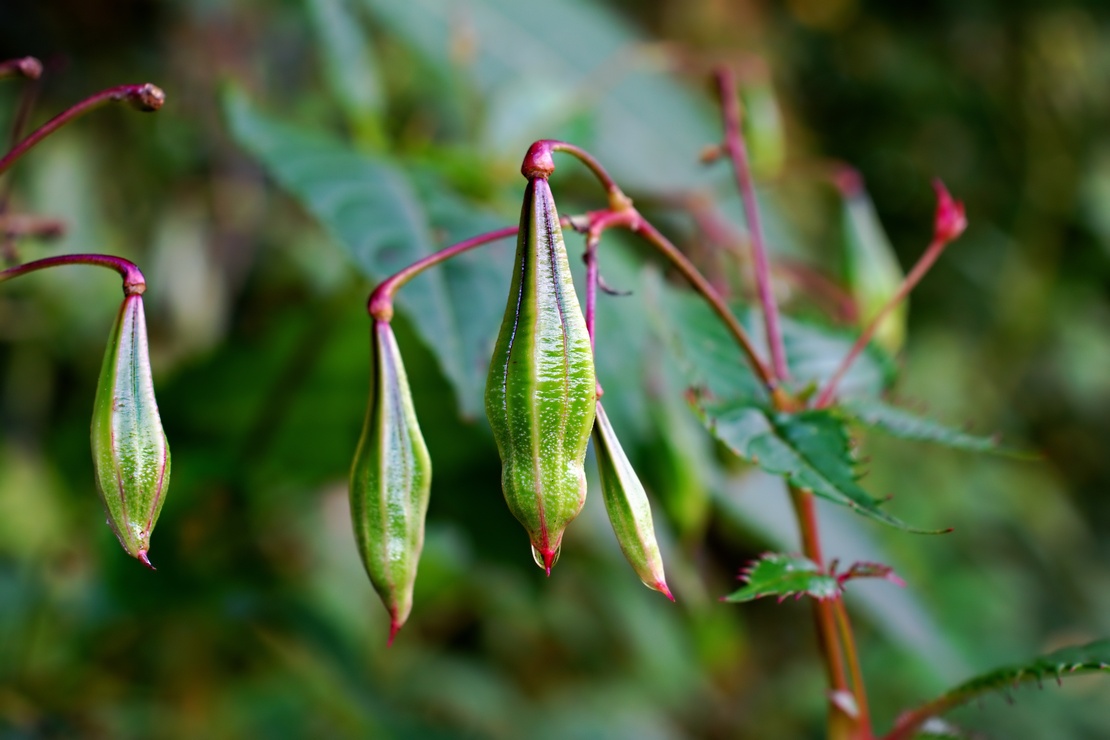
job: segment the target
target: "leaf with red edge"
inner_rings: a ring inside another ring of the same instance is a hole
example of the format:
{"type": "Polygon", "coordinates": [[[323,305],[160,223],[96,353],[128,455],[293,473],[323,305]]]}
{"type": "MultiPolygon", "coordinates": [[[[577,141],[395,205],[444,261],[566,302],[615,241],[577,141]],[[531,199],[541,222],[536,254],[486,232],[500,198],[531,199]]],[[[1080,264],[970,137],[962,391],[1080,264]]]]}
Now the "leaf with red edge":
{"type": "Polygon", "coordinates": [[[821,600],[838,596],[841,589],[836,577],[822,572],[819,566],[811,560],[802,556],[777,553],[766,553],[758,560],[752,562],[742,571],[741,577],[745,582],[743,588],[721,599],[728,602],[744,602],[768,596],[778,596],[780,601],[792,595],[798,598],[805,595],[821,600]]]}

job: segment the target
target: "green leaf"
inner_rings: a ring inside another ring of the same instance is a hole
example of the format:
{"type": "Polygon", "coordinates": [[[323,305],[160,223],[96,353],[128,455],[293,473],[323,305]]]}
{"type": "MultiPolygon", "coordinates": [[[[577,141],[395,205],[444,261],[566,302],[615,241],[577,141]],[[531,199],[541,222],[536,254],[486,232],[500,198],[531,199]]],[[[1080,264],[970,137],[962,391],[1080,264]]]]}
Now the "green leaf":
{"type": "Polygon", "coordinates": [[[695,401],[699,412],[710,431],[740,457],[757,465],[767,472],[784,477],[789,484],[827,500],[846,506],[867,517],[901,529],[923,533],[936,533],[913,528],[881,510],[880,503],[857,484],[856,464],[849,447],[849,437],[843,423],[832,412],[825,410],[810,410],[792,414],[775,412],[744,402],[705,404],[695,401]]]}
{"type": "Polygon", "coordinates": [[[381,136],[372,126],[383,104],[378,72],[368,35],[362,27],[348,0],[308,0],[307,7],[309,19],[317,38],[317,46],[321,55],[326,80],[331,92],[342,106],[351,123],[359,130],[373,136],[381,136]]]}
{"type": "MultiPolygon", "coordinates": [[[[374,15],[391,33],[405,40],[438,69],[466,73],[485,96],[519,84],[544,85],[567,94],[566,108],[588,107],[593,114],[593,141],[577,142],[600,154],[611,173],[626,186],[668,192],[705,184],[708,177],[726,178],[726,170],[708,175],[698,163],[703,145],[719,139],[721,131],[711,108],[667,74],[659,73],[658,62],[643,54],[644,37],[612,11],[587,0],[529,3],[512,0],[471,0],[461,5],[451,0],[363,0],[374,15]]],[[[533,138],[549,135],[537,130],[533,138]]],[[[502,143],[516,146],[516,140],[502,143]]]]}
{"type": "Polygon", "coordinates": [[[969,680],[921,707],[904,714],[888,737],[893,738],[909,737],[914,729],[924,724],[933,717],[985,693],[1013,688],[1023,682],[1034,681],[1041,683],[1047,676],[1059,682],[1065,677],[1082,673],[1099,672],[1110,673],[1110,639],[1103,639],[1083,645],[1067,647],[1036,658],[1027,663],[1000,668],[969,680]]]}
{"type": "Polygon", "coordinates": [[[854,399],[841,404],[837,407],[850,419],[868,427],[873,428],[895,437],[904,439],[931,442],[953,448],[969,451],[990,452],[1019,457],[1032,457],[1028,454],[1002,447],[996,438],[968,434],[875,399],[854,399]]]}
{"type": "MultiPolygon", "coordinates": [[[[849,287],[856,304],[860,328],[866,327],[882,307],[894,296],[905,277],[876,212],[871,197],[860,187],[843,198],[843,211],[846,269],[849,287]]],[[[903,301],[890,312],[880,324],[874,341],[891,353],[897,353],[904,343],[909,303],[903,301]]]]}
{"type": "MultiPolygon", "coordinates": [[[[322,133],[303,130],[270,119],[256,112],[242,95],[233,91],[225,99],[225,112],[236,140],[261,161],[278,183],[303,204],[350,255],[361,271],[373,280],[381,280],[442,246],[432,237],[433,229],[451,239],[475,234],[503,223],[470,208],[428,175],[414,181],[385,158],[362,155],[322,133]]],[[[468,254],[417,277],[397,294],[397,302],[438,361],[442,370],[455,389],[462,414],[475,417],[480,409],[488,359],[507,292],[510,247],[499,245],[483,249],[482,255],[468,254]]]]}
{"type": "MultiPolygon", "coordinates": [[[[689,384],[702,389],[716,399],[764,401],[766,395],[725,326],[700,297],[689,291],[666,285],[657,279],[650,283],[647,301],[657,331],[677,356],[689,384]]],[[[799,386],[823,385],[836,369],[855,341],[855,336],[848,332],[784,317],[781,322],[788,363],[793,381],[799,386]]],[[[894,367],[889,357],[872,344],[857,360],[840,384],[842,397],[876,397],[894,380],[894,367]]],[[[757,312],[735,303],[732,309],[755,341],[762,337],[762,323],[757,312]]]]}
{"type": "Polygon", "coordinates": [[[836,577],[821,572],[817,564],[805,557],[768,552],[742,570],[741,578],[746,582],[742,588],[721,600],[729,602],[745,602],[768,596],[778,596],[780,602],[789,596],[799,597],[807,595],[820,600],[837,596],[841,590],[836,577]]]}

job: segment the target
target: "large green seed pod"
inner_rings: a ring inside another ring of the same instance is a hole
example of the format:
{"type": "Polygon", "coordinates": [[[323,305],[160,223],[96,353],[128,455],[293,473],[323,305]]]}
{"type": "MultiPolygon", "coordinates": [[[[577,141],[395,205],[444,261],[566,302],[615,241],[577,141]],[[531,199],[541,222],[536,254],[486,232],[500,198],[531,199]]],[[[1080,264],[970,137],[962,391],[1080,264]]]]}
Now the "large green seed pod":
{"type": "Polygon", "coordinates": [[[142,297],[138,292],[125,297],[108,343],[96,392],[91,429],[92,452],[98,491],[108,514],[108,522],[126,551],[150,567],[148,555],[151,534],[163,505],[170,478],[170,451],[161,423],[153,388],[142,297]]]}
{"type": "Polygon", "coordinates": [[[357,546],[371,582],[390,614],[391,623],[389,640],[390,644],[410,613],[419,558],[423,547],[425,523],[431,484],[431,461],[415,415],[409,385],[395,338],[388,321],[375,320],[372,332],[372,373],[370,398],[364,426],[357,448],[350,476],[350,504],[357,546]]]}
{"type": "Polygon", "coordinates": [[[529,533],[535,561],[549,573],[558,556],[565,526],[580,513],[586,494],[584,459],[595,414],[596,390],[593,356],[585,322],[575,293],[555,204],[549,185],[544,177],[531,177],[525,192],[511,290],[491,363],[485,394],[486,410],[502,460],[502,488],[510,510],[529,533]]]}
{"type": "Polygon", "coordinates": [[[621,446],[601,404],[598,402],[593,434],[594,446],[606,509],[619,545],[627,560],[645,585],[662,593],[673,601],[673,597],[665,581],[663,564],[656,539],[650,506],[644,489],[621,446]]]}

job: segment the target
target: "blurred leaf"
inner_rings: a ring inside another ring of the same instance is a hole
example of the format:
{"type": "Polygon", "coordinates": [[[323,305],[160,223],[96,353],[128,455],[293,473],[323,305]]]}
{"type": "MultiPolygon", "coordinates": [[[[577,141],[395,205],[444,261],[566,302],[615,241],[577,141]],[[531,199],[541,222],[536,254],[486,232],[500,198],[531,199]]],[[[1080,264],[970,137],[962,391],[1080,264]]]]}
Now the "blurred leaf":
{"type": "Polygon", "coordinates": [[[744,602],[767,596],[779,596],[779,602],[792,595],[799,598],[804,594],[820,600],[837,596],[840,592],[839,584],[834,576],[821,573],[818,565],[806,557],[776,553],[766,553],[743,570],[741,575],[746,585],[721,600],[729,602],[744,602]]]}
{"type": "MultiPolygon", "coordinates": [[[[862,186],[857,185],[854,190],[843,198],[843,224],[845,244],[845,261],[848,283],[857,308],[857,318],[860,328],[866,327],[882,307],[893,297],[905,277],[876,212],[873,202],[862,186]]],[[[897,353],[905,343],[908,309],[908,303],[904,301],[887,314],[879,326],[874,341],[890,353],[897,353]]]]}
{"type": "Polygon", "coordinates": [[[875,399],[854,399],[837,406],[852,420],[898,438],[929,442],[967,451],[989,452],[1029,458],[1029,453],[1022,453],[1002,447],[997,438],[976,436],[962,432],[875,399]]]}
{"type": "Polygon", "coordinates": [[[857,485],[856,463],[849,447],[849,436],[843,424],[831,412],[814,410],[793,414],[774,412],[743,401],[698,405],[698,410],[710,431],[740,457],[775,475],[783,476],[791,485],[825,499],[848,507],[867,517],[898,528],[925,533],[907,525],[879,508],[880,502],[857,485]]]}
{"type": "MultiPolygon", "coordinates": [[[[490,94],[523,81],[574,91],[576,100],[568,100],[568,108],[588,107],[594,111],[594,141],[578,142],[604,154],[603,161],[617,179],[630,187],[671,192],[707,181],[697,159],[702,146],[719,138],[719,132],[696,97],[665,74],[655,71],[660,67],[659,52],[648,48],[640,35],[607,8],[584,0],[552,0],[540,3],[522,3],[515,0],[473,0],[464,4],[443,0],[363,0],[377,18],[441,70],[466,70],[483,93],[490,94]]],[[[533,139],[550,135],[550,126],[534,130],[533,139]]]]}
{"type": "Polygon", "coordinates": [[[903,737],[923,720],[946,711],[985,693],[1012,688],[1023,682],[1031,681],[1042,682],[1044,678],[1051,677],[1060,682],[1062,678],[1082,673],[1097,672],[1110,673],[1110,639],[1103,639],[1083,645],[1067,647],[1044,655],[1024,664],[1000,668],[967,681],[934,700],[907,714],[890,735],[894,737],[903,737]]]}
{"type": "MultiPolygon", "coordinates": [[[[471,224],[490,222],[486,214],[466,215],[468,208],[426,176],[416,184],[386,159],[358,154],[342,143],[320,133],[298,129],[257,114],[242,94],[232,91],[225,99],[225,110],[232,130],[239,143],[261,160],[277,181],[301,202],[348,252],[365,275],[380,281],[435,250],[432,229],[441,229],[452,237],[471,224]],[[420,201],[420,193],[428,200],[428,208],[420,201]]],[[[397,294],[397,300],[455,388],[462,414],[473,417],[480,409],[489,353],[507,292],[492,290],[504,271],[485,254],[482,258],[454,261],[417,277],[397,294]]]]}
{"type": "Polygon", "coordinates": [[[357,131],[369,137],[369,143],[378,143],[381,135],[375,126],[377,116],[383,107],[381,84],[369,37],[350,6],[351,0],[308,0],[308,15],[317,39],[317,46],[321,54],[326,80],[333,96],[342,106],[348,118],[357,131]]]}
{"type": "MultiPolygon", "coordinates": [[[[648,287],[649,295],[647,301],[656,329],[676,354],[689,384],[705,390],[716,399],[765,399],[766,395],[725,326],[703,299],[689,291],[668,287],[657,278],[648,287]]],[[[788,363],[792,378],[799,386],[823,384],[833,373],[854,342],[854,336],[845,332],[784,317],[781,322],[788,363]]],[[[893,381],[894,366],[885,354],[872,345],[857,360],[841,382],[843,397],[877,396],[893,381]]],[[[762,338],[762,323],[757,312],[741,304],[733,304],[732,309],[758,346],[762,338]]]]}

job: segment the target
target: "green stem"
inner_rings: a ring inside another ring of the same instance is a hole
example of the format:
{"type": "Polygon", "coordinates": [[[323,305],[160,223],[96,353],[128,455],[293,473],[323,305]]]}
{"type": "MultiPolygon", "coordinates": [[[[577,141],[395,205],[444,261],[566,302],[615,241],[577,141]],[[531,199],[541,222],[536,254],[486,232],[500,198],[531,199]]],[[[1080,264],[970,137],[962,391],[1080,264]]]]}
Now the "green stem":
{"type": "Polygon", "coordinates": [[[30,134],[8,152],[0,161],[0,174],[4,173],[25,153],[45,138],[72,120],[109,102],[125,102],[142,111],[154,111],[161,107],[165,99],[164,91],[151,83],[117,86],[100,92],[78,103],[54,117],[30,134]]]}
{"type": "Polygon", "coordinates": [[[512,226],[479,235],[444,248],[421,259],[391,276],[378,285],[371,294],[367,306],[368,313],[377,320],[390,321],[393,315],[393,299],[395,292],[414,277],[429,268],[465,252],[500,239],[516,235],[518,231],[518,226],[512,226]]]}
{"type": "Polygon", "coordinates": [[[104,267],[116,271],[123,278],[123,290],[125,295],[144,294],[146,286],[143,274],[135,264],[125,259],[116,256],[97,254],[67,254],[34,261],[0,271],[0,283],[39,270],[62,266],[79,264],[104,267]]]}

